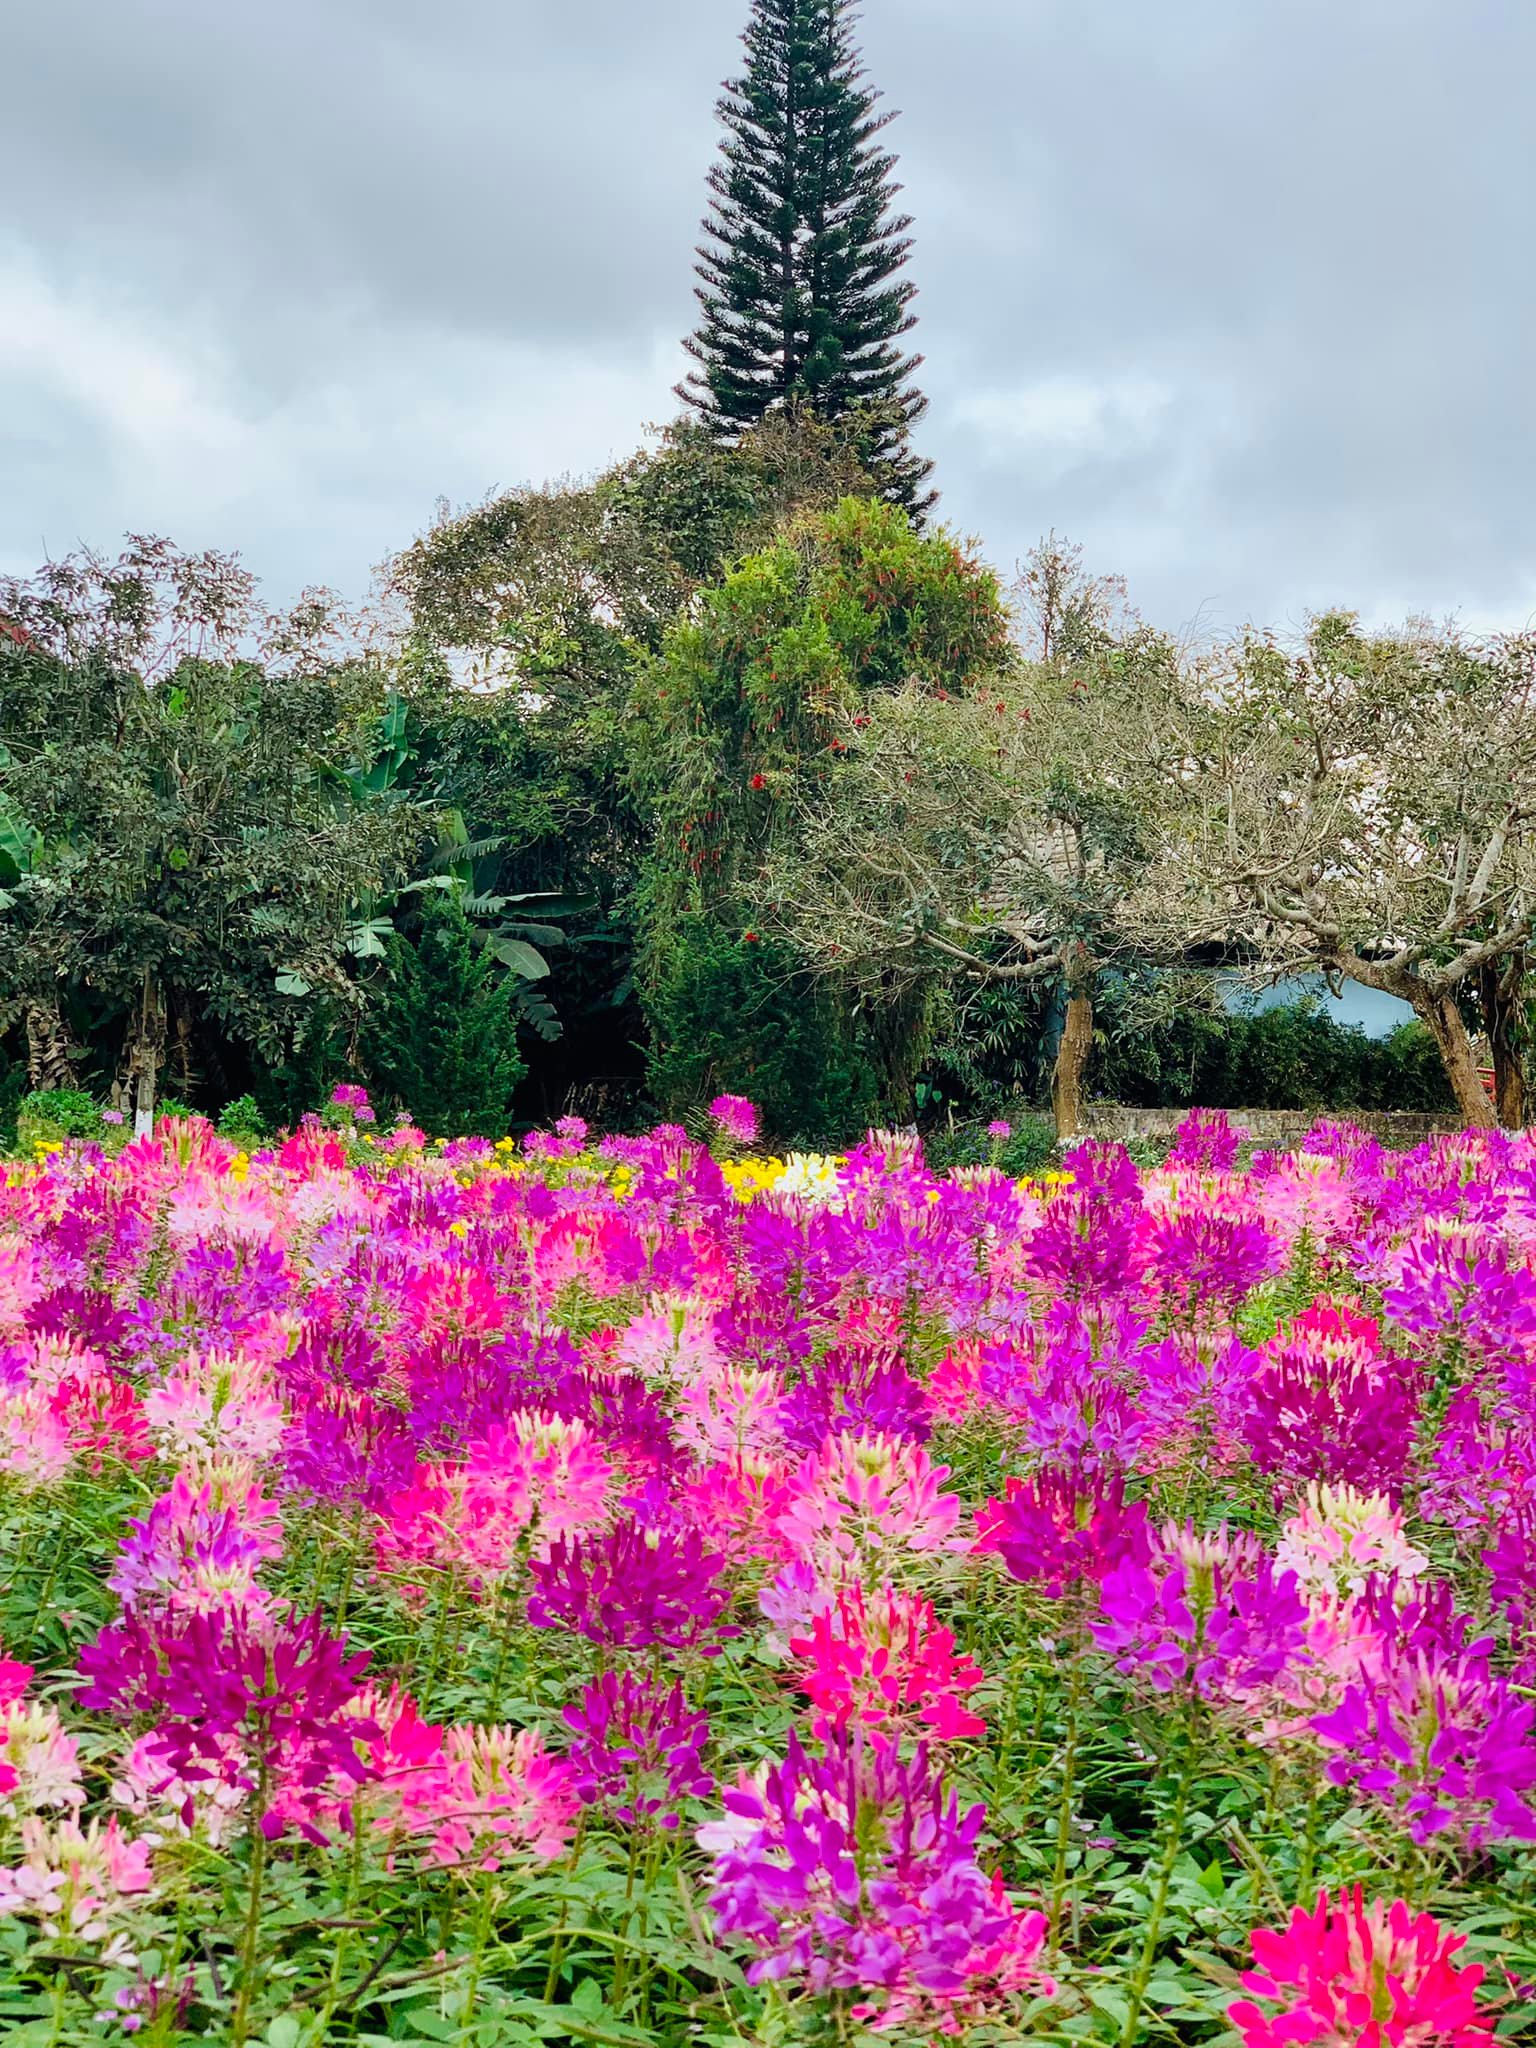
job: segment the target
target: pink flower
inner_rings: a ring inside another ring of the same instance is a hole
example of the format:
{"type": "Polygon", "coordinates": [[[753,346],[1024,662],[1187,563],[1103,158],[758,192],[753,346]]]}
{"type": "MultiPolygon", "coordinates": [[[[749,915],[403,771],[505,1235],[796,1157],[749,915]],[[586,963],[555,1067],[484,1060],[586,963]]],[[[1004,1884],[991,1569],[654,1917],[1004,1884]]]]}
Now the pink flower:
{"type": "Polygon", "coordinates": [[[1414,1916],[1403,1901],[1366,1903],[1359,1886],[1340,1894],[1330,1909],[1327,1893],[1320,1893],[1316,1910],[1295,1909],[1285,1930],[1256,1930],[1251,1937],[1256,1967],[1243,1975],[1243,1988],[1277,2007],[1267,2015],[1251,1998],[1232,2002],[1227,2015],[1243,2036],[1244,2048],[1290,2048],[1290,2044],[1316,2043],[1325,2048],[1481,2048],[1493,2032],[1492,2018],[1478,2013],[1474,1997],[1485,1973],[1480,1965],[1455,1966],[1450,1959],[1465,1945],[1465,1937],[1445,1931],[1427,1912],[1414,1916]]]}
{"type": "Polygon", "coordinates": [[[812,1616],[809,1633],[792,1637],[788,1649],[805,1664],[799,1679],[814,1708],[813,1726],[819,1734],[858,1723],[895,1730],[919,1729],[943,1741],[984,1735],[986,1723],[964,1707],[963,1697],[983,1681],[982,1668],[967,1656],[955,1654],[953,1631],[938,1625],[932,1601],[886,1586],[868,1601],[860,1587],[842,1589],[835,1605],[812,1616]]]}
{"type": "MultiPolygon", "coordinates": [[[[52,1826],[37,1818],[25,1820],[21,1826],[23,1861],[0,1869],[0,1914],[37,1921],[47,1937],[110,1941],[129,1901],[152,1890],[153,1880],[148,1845],[124,1835],[115,1817],[83,1831],[72,1818],[52,1826]]],[[[116,1959],[133,1960],[119,1939],[112,1952],[116,1959]]]]}
{"type": "Polygon", "coordinates": [[[566,1850],[580,1803],[570,1766],[547,1751],[538,1732],[501,1727],[451,1727],[445,1732],[419,1721],[412,1706],[408,1715],[398,1718],[394,1741],[396,1802],[379,1823],[409,1835],[430,1837],[424,1861],[447,1866],[469,1863],[487,1872],[499,1869],[510,1851],[521,1850],[548,1861],[566,1850]]]}
{"type": "Polygon", "coordinates": [[[709,1105],[709,1113],[718,1126],[723,1135],[740,1144],[751,1144],[759,1136],[760,1122],[758,1109],[747,1099],[736,1095],[724,1094],[715,1098],[709,1105]]]}
{"type": "Polygon", "coordinates": [[[266,1368],[243,1357],[213,1355],[185,1366],[144,1396],[144,1415],[150,1431],[165,1454],[174,1457],[201,1455],[261,1459],[271,1456],[283,1441],[285,1412],[266,1368]]]}
{"type": "Polygon", "coordinates": [[[782,1381],[776,1372],[723,1363],[707,1369],[683,1388],[678,1406],[675,1433],[678,1442],[700,1455],[718,1457],[771,1448],[779,1439],[778,1412],[784,1398],[782,1381]]]}
{"type": "Polygon", "coordinates": [[[1333,1487],[1313,1481],[1297,1511],[1284,1526],[1274,1560],[1278,1570],[1294,1572],[1303,1595],[1351,1597],[1361,1592],[1368,1577],[1394,1575],[1404,1582],[1428,1569],[1429,1558],[1409,1542],[1404,1532],[1402,1514],[1383,1494],[1366,1495],[1347,1485],[1333,1487]]]}
{"type": "Polygon", "coordinates": [[[77,1740],[65,1732],[56,1709],[50,1705],[14,1700],[0,1709],[0,1756],[9,1784],[0,1785],[0,1813],[38,1811],[50,1808],[78,1808],[84,1801],[77,1740]]]}
{"type": "Polygon", "coordinates": [[[921,1445],[893,1436],[858,1436],[842,1433],[830,1436],[794,1479],[789,1504],[777,1523],[795,1553],[812,1561],[823,1574],[834,1580],[909,1572],[923,1560],[967,1548],[966,1537],[956,1533],[961,1507],[959,1499],[941,1488],[949,1467],[934,1465],[921,1445]]]}

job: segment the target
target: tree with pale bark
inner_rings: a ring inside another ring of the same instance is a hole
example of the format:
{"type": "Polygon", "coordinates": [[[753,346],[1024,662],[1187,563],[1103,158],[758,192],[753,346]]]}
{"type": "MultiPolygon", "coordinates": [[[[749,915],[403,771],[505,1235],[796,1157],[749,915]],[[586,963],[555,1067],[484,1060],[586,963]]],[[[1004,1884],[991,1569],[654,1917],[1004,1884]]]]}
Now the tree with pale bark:
{"type": "Polygon", "coordinates": [[[1352,615],[1334,613],[1314,619],[1301,646],[1286,648],[1272,635],[1250,635],[1193,670],[1179,701],[1185,756],[1177,807],[1164,812],[1154,884],[1141,898],[1140,941],[1155,948],[1171,931],[1228,945],[1275,977],[1309,971],[1377,989],[1408,1003],[1433,1035],[1464,1122],[1490,1127],[1497,1111],[1482,1083],[1463,1012],[1481,1000],[1488,1007],[1506,1120],[1519,1120],[1523,1106],[1517,1035],[1510,1027],[1536,914],[1536,638],[1521,634],[1479,640],[1417,624],[1395,634],[1367,634],[1352,615]]]}
{"type": "Polygon", "coordinates": [[[1025,665],[954,697],[913,686],[869,703],[848,725],[837,770],[802,800],[798,834],[781,836],[759,879],[766,922],[821,972],[856,991],[950,980],[1058,986],[1066,995],[1065,1017],[1054,1065],[1052,1092],[1058,1133],[1069,1137],[1079,1130],[1083,1073],[1093,1040],[1094,988],[1104,969],[1127,960],[1133,948],[1127,923],[1157,843],[1151,820],[1178,764],[1169,752],[1167,701],[1177,687],[1177,665],[1168,643],[1143,633],[1077,674],[1053,663],[1025,665]]]}

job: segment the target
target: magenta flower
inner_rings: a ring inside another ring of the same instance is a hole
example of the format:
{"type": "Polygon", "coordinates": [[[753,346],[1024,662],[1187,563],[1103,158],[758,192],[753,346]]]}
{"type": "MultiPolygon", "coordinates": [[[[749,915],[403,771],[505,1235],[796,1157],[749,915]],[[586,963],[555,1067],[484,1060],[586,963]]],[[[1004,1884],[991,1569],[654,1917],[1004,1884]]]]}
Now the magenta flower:
{"type": "Polygon", "coordinates": [[[861,1587],[843,1588],[834,1606],[824,1607],[810,1618],[807,1632],[790,1638],[789,1652],[803,1664],[799,1679],[813,1706],[813,1728],[820,1736],[855,1724],[920,1733],[937,1740],[959,1740],[984,1735],[986,1723],[965,1705],[965,1697],[983,1681],[983,1671],[968,1655],[956,1654],[954,1632],[940,1625],[931,1601],[888,1585],[867,1600],[861,1587]]]}
{"type": "Polygon", "coordinates": [[[751,1101],[738,1095],[722,1094],[710,1102],[709,1113],[723,1134],[734,1142],[742,1145],[754,1143],[759,1136],[760,1124],[759,1112],[751,1101]]]}
{"type": "Polygon", "coordinates": [[[1147,1562],[1152,1552],[1145,1503],[1124,1500],[1124,1479],[1047,1468],[1031,1479],[1009,1478],[1003,1499],[990,1499],[978,1514],[977,1551],[996,1551],[1015,1580],[1036,1584],[1048,1598],[1057,1599],[1086,1582],[1098,1583],[1124,1559],[1147,1562]]]}
{"type": "Polygon", "coordinates": [[[667,1688],[633,1674],[608,1672],[586,1687],[579,1705],[565,1707],[563,1717],[574,1736],[569,1755],[582,1801],[604,1805],[619,1820],[636,1826],[654,1820],[667,1830],[677,1827],[683,1799],[709,1797],[715,1782],[702,1760],[709,1737],[708,1715],[689,1710],[680,1681],[667,1688]]]}
{"type": "Polygon", "coordinates": [[[1146,1241],[1148,1277],[1157,1285],[1165,1302],[1185,1315],[1229,1310],[1284,1262],[1284,1247],[1256,1216],[1233,1215],[1198,1204],[1159,1213],[1149,1225],[1146,1241]]]}
{"type": "Polygon", "coordinates": [[[1091,1633],[1125,1673],[1141,1676],[1162,1693],[1186,1684],[1211,1703],[1234,1705],[1272,1686],[1291,1660],[1304,1654],[1307,1609],[1293,1573],[1278,1574],[1252,1538],[1222,1530],[1207,1536],[1169,1527],[1149,1562],[1129,1555],[1107,1573],[1100,1590],[1102,1619],[1091,1624],[1091,1633]]]}
{"type": "Polygon", "coordinates": [[[849,1988],[871,1994],[864,2011],[889,2021],[924,2008],[950,2016],[965,2003],[1029,1984],[1046,1929],[1044,1914],[1021,1914],[979,1868],[975,1850],[985,1811],[979,1804],[963,1810],[922,1748],[904,1762],[894,1740],[855,1733],[833,1737],[818,1760],[791,1733],[784,1761],[742,1780],[724,1795],[725,1816],[699,1830],[698,1841],[714,1859],[713,1909],[719,1931],[755,1952],[747,1973],[751,1982],[782,1981],[816,1993],[849,1988]]]}
{"type": "MultiPolygon", "coordinates": [[[[280,1789],[304,1831],[324,1839],[303,1812],[318,1805],[336,1779],[347,1785],[360,1778],[357,1743],[373,1730],[353,1709],[369,1659],[367,1653],[348,1653],[346,1639],[326,1632],[318,1614],[296,1619],[218,1610],[211,1613],[129,1613],[80,1652],[79,1668],[87,1683],[79,1695],[81,1706],[126,1720],[152,1718],[168,1777],[221,1780],[251,1793],[280,1789]]],[[[267,1832],[281,1831],[270,1809],[259,1816],[267,1832]]]]}
{"type": "Polygon", "coordinates": [[[1327,1304],[1318,1304],[1294,1320],[1289,1331],[1271,1342],[1250,1384],[1242,1430],[1258,1468],[1298,1485],[1317,1480],[1350,1485],[1364,1492],[1401,1492],[1417,1424],[1419,1390],[1415,1370],[1405,1362],[1379,1352],[1376,1323],[1327,1304]]]}
{"type": "Polygon", "coordinates": [[[1251,1935],[1255,1967],[1242,1976],[1243,1988],[1275,2008],[1267,2013],[1249,1997],[1231,2003],[1227,2015],[1242,2035],[1244,2048],[1290,2048],[1290,2044],[1316,2043],[1322,2048],[1482,2048],[1493,2032],[1493,2019],[1477,2010],[1476,1993],[1485,1973],[1480,1964],[1456,1965],[1450,1960],[1465,1944],[1465,1937],[1447,1931],[1427,1913],[1414,1914],[1403,1901],[1365,1903],[1361,1886],[1332,1903],[1322,1892],[1313,1911],[1297,1907],[1284,1930],[1259,1929],[1251,1935]]]}
{"type": "Polygon", "coordinates": [[[1072,1302],[1125,1295],[1139,1286],[1143,1262],[1141,1247],[1142,1197],[1139,1175],[1122,1146],[1091,1143],[1074,1146],[1068,1161],[1070,1185],[1054,1193],[1046,1204],[1044,1216],[1022,1247],[1027,1269],[1053,1296],[1072,1302]]]}
{"type": "Polygon", "coordinates": [[[1195,1108],[1180,1122],[1166,1163],[1169,1168],[1211,1173],[1228,1173],[1234,1168],[1242,1134],[1232,1125],[1226,1111],[1195,1108]]]}
{"type": "Polygon", "coordinates": [[[720,1623],[731,1594],[719,1577],[724,1560],[708,1551],[696,1530],[645,1530],[631,1516],[620,1521],[607,1533],[560,1539],[531,1566],[532,1589],[528,1601],[528,1620],[535,1626],[573,1630],[592,1641],[627,1648],[662,1646],[711,1648],[710,1638],[721,1634],[720,1623]]]}

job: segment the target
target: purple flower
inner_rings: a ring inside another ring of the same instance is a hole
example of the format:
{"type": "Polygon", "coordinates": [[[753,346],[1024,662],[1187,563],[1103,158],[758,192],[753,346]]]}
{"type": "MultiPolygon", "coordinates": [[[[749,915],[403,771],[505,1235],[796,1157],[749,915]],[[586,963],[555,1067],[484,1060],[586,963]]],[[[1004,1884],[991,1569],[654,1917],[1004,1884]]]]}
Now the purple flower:
{"type": "Polygon", "coordinates": [[[124,1112],[114,1109],[106,1109],[101,1112],[101,1120],[103,1124],[110,1126],[122,1126],[125,1121],[124,1112]]]}
{"type": "Polygon", "coordinates": [[[1303,1654],[1307,1609],[1292,1571],[1279,1575],[1253,1538],[1223,1530],[1204,1537],[1189,1529],[1168,1528],[1150,1561],[1127,1556],[1105,1576],[1100,1592],[1102,1619],[1090,1625],[1092,1634],[1125,1673],[1143,1675],[1157,1691],[1167,1692],[1186,1684],[1212,1703],[1233,1704],[1272,1685],[1290,1660],[1303,1654]]]}
{"type": "Polygon", "coordinates": [[[571,1629],[595,1642],[631,1648],[655,1646],[709,1648],[731,1594],[720,1580],[724,1559],[707,1551],[697,1530],[643,1529],[635,1519],[626,1517],[606,1533],[556,1540],[546,1557],[532,1562],[528,1617],[533,1626],[571,1629]]]}
{"type": "Polygon", "coordinates": [[[988,1123],[986,1127],[986,1134],[990,1137],[1000,1141],[1007,1140],[1012,1134],[1011,1124],[1005,1120],[998,1119],[988,1123]]]}
{"type": "Polygon", "coordinates": [[[1536,1742],[1531,1738],[1536,1706],[1517,1696],[1506,1678],[1492,1674],[1484,1657],[1474,1654],[1444,1658],[1422,1652],[1386,1656],[1383,1666],[1349,1687],[1336,1711],[1317,1716],[1310,1725],[1333,1754],[1327,1772],[1336,1784],[1356,1786],[1390,1806],[1419,1843],[1447,1833],[1474,1849],[1494,1840],[1536,1840],[1536,1742]]]}
{"type": "Polygon", "coordinates": [[[667,1688],[629,1673],[608,1672],[586,1687],[579,1706],[565,1707],[563,1717],[575,1736],[569,1752],[582,1800],[607,1806],[618,1820],[632,1824],[655,1820],[668,1830],[677,1827],[682,1799],[708,1797],[715,1784],[701,1757],[709,1738],[708,1715],[689,1710],[680,1681],[667,1688]]]}
{"type": "MultiPolygon", "coordinates": [[[[78,1669],[87,1681],[79,1696],[81,1706],[125,1720],[151,1719],[168,1777],[225,1781],[253,1794],[264,1785],[317,1841],[325,1838],[304,1814],[336,1779],[355,1783],[362,1775],[357,1744],[380,1731],[353,1710],[369,1659],[367,1653],[349,1654],[345,1637],[328,1634],[318,1614],[297,1618],[223,1610],[208,1613],[163,1611],[128,1613],[81,1652],[78,1669]]],[[[282,1829],[269,1806],[258,1818],[268,1834],[282,1829]]]]}
{"type": "Polygon", "coordinates": [[[1532,1361],[1536,1356],[1536,1275],[1498,1243],[1488,1244],[1486,1232],[1462,1225],[1429,1228],[1398,1256],[1396,1281],[1385,1288],[1382,1299],[1386,1312],[1409,1331],[1441,1340],[1458,1339],[1482,1357],[1506,1366],[1517,1398],[1532,1385],[1532,1361]]]}
{"type": "Polygon", "coordinates": [[[213,1605],[250,1596],[255,1591],[255,1575],[262,1564],[282,1555],[282,1537],[276,1507],[253,1486],[237,1504],[220,1504],[210,1483],[197,1488],[185,1473],[179,1473],[168,1492],[153,1503],[146,1517],[129,1521],[115,1568],[107,1582],[129,1608],[165,1599],[183,1603],[213,1605]]]}
{"type": "Polygon", "coordinates": [[[758,1138],[760,1129],[759,1111],[751,1101],[738,1095],[722,1094],[710,1102],[709,1114],[726,1137],[739,1144],[751,1144],[758,1138]]]}
{"type": "Polygon", "coordinates": [[[783,1981],[815,1993],[846,1989],[882,1994],[875,2007],[894,2017],[914,1998],[960,1998],[980,1979],[1000,1974],[999,1959],[1005,1953],[1020,1966],[1010,1981],[1022,1984],[1044,1931],[1043,1915],[1020,1915],[977,1865],[976,1846],[985,1814],[980,1804],[963,1809],[922,1746],[905,1762],[896,1741],[846,1730],[829,1738],[821,1758],[811,1757],[791,1732],[784,1760],[724,1793],[725,1816],[699,1830],[698,1841],[714,1858],[713,1912],[720,1932],[756,1950],[747,1972],[750,1982],[783,1981]]]}
{"type": "Polygon", "coordinates": [[[922,1387],[897,1356],[882,1357],[857,1349],[832,1348],[819,1363],[811,1366],[787,1395],[777,1414],[785,1442],[792,1448],[808,1453],[819,1450],[827,1434],[847,1432],[863,1435],[896,1435],[915,1442],[928,1442],[931,1432],[927,1398],[922,1387]]]}
{"type": "Polygon", "coordinates": [[[1128,1558],[1146,1563],[1152,1555],[1145,1503],[1124,1501],[1124,1479],[1048,1469],[1028,1480],[1010,1478],[1003,1500],[991,1499],[978,1514],[979,1540],[975,1549],[997,1551],[1013,1579],[1038,1584],[1046,1596],[1057,1600],[1086,1581],[1101,1582],[1114,1567],[1128,1558]]]}

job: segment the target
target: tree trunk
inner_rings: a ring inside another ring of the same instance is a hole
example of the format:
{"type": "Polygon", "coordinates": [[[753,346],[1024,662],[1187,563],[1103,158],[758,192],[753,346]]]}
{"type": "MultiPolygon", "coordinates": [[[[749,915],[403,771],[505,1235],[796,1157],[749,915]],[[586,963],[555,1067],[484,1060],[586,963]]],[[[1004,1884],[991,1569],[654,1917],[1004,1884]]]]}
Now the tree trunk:
{"type": "Polygon", "coordinates": [[[1434,1037],[1464,1125],[1469,1128],[1497,1128],[1497,1116],[1473,1060],[1471,1044],[1454,999],[1417,987],[1410,998],[1416,1013],[1434,1037]]]}
{"type": "Polygon", "coordinates": [[[34,1093],[73,1088],[78,1084],[70,1057],[67,1034],[56,1002],[45,997],[27,1000],[25,1011],[29,1087],[34,1093]]]}
{"type": "Polygon", "coordinates": [[[158,1073],[164,1045],[165,1020],[157,989],[147,969],[144,976],[140,1011],[132,1029],[134,1034],[128,1053],[128,1079],[135,1092],[134,1134],[137,1139],[152,1134],[158,1073]]]}
{"type": "Polygon", "coordinates": [[[1524,1002],[1523,991],[1524,959],[1517,954],[1502,964],[1488,963],[1480,970],[1479,993],[1494,1066],[1496,1111],[1500,1125],[1507,1129],[1523,1129],[1526,1115],[1526,1093],[1523,1040],[1524,1002]]]}
{"type": "Polygon", "coordinates": [[[1069,996],[1064,1026],[1056,1057],[1052,1079],[1052,1101],[1057,1139],[1061,1141],[1077,1136],[1081,1128],[1082,1082],[1092,1044],[1093,1022],[1093,1003],[1084,986],[1069,983],[1069,996]]]}

